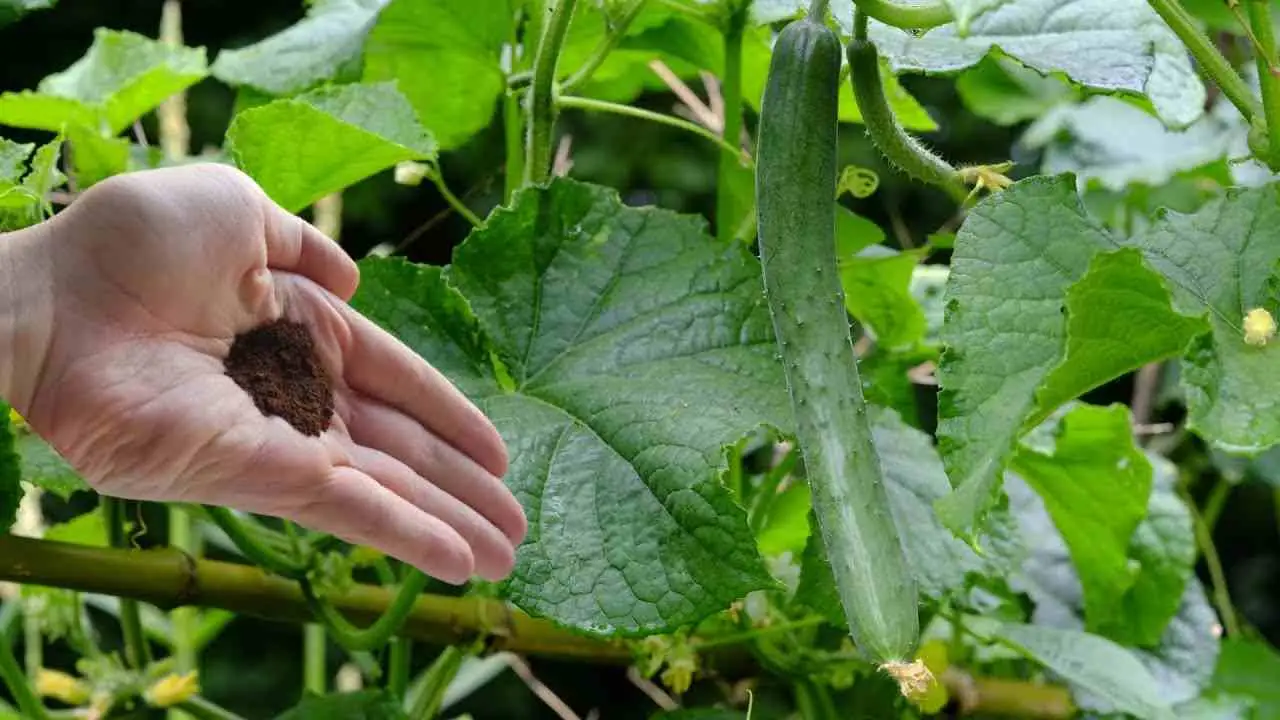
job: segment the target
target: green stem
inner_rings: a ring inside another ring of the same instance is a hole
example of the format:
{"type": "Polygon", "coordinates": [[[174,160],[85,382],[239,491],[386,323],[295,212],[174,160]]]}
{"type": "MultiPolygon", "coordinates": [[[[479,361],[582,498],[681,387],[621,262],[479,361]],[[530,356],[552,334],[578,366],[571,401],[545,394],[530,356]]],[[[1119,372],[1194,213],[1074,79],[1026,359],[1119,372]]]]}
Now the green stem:
{"type": "Polygon", "coordinates": [[[1232,485],[1228,482],[1220,480],[1215,483],[1206,500],[1203,512],[1204,522],[1208,530],[1213,531],[1220,516],[1226,500],[1232,489],[1232,485]]]}
{"type": "Polygon", "coordinates": [[[326,635],[324,626],[316,623],[308,623],[304,625],[303,648],[303,659],[304,691],[320,695],[327,693],[326,654],[326,635]]]}
{"type": "Polygon", "coordinates": [[[1196,20],[1183,8],[1178,0],[1148,0],[1150,5],[1180,39],[1196,60],[1202,72],[1212,80],[1235,106],[1247,121],[1252,121],[1261,111],[1258,101],[1242,78],[1206,35],[1201,30],[1196,20]]]}
{"type": "Polygon", "coordinates": [[[825,17],[829,4],[829,0],[811,0],[808,11],[808,15],[820,22],[825,22],[825,17]]]}
{"type": "Polygon", "coordinates": [[[267,570],[292,579],[299,579],[305,574],[307,567],[304,562],[287,556],[273,549],[255,537],[248,527],[227,508],[207,506],[206,509],[211,519],[225,532],[240,551],[248,558],[267,570]]]}
{"type": "Polygon", "coordinates": [[[1228,637],[1239,637],[1241,629],[1231,600],[1222,565],[1213,540],[1211,531],[1194,502],[1184,491],[1183,496],[1192,519],[1196,540],[1209,572],[1214,602],[1222,621],[1228,637]]]}
{"type": "MultiPolygon", "coordinates": [[[[184,673],[198,669],[197,631],[200,623],[200,614],[198,608],[188,607],[181,607],[173,610],[170,616],[172,629],[171,640],[176,672],[184,673]]],[[[201,551],[199,539],[193,531],[191,516],[183,509],[171,506],[168,510],[169,522],[169,545],[183,551],[194,557],[199,555],[201,551]]],[[[189,717],[179,712],[170,712],[169,717],[173,720],[189,717]]]]}
{"type": "Polygon", "coordinates": [[[628,29],[645,4],[646,0],[632,0],[631,4],[624,8],[621,16],[616,23],[596,47],[592,54],[583,65],[562,83],[560,90],[564,93],[569,93],[586,83],[617,46],[625,36],[628,29]]]}
{"type": "Polygon", "coordinates": [[[37,674],[43,666],[43,647],[44,641],[38,618],[29,614],[24,614],[23,619],[24,643],[24,661],[28,677],[34,681],[37,674]]]}
{"type": "MultiPolygon", "coordinates": [[[[743,157],[742,150],[726,142],[722,137],[702,126],[679,118],[625,105],[588,98],[572,96],[562,96],[556,101],[560,107],[605,112],[641,119],[681,129],[701,136],[716,144],[724,151],[736,157],[743,157]]],[[[748,159],[743,159],[750,167],[753,163],[748,159]]]]}
{"type": "Polygon", "coordinates": [[[396,636],[391,643],[388,679],[388,690],[397,698],[403,698],[408,686],[413,646],[412,640],[402,636],[396,636]]]}
{"type": "MultiPolygon", "coordinates": [[[[129,666],[135,669],[145,668],[151,661],[150,649],[142,629],[139,606],[136,600],[121,598],[119,616],[125,648],[125,656],[129,666]]],[[[107,524],[110,546],[119,549],[125,549],[128,543],[125,533],[126,501],[104,496],[101,500],[103,504],[103,511],[107,524]]]]}
{"type": "Polygon", "coordinates": [[[1270,0],[1249,0],[1247,3],[1250,23],[1256,43],[1255,58],[1260,85],[1264,115],[1267,129],[1268,143],[1266,162],[1272,170],[1280,169],[1280,79],[1273,71],[1276,54],[1276,40],[1270,10],[1270,0]]]}
{"type": "Polygon", "coordinates": [[[198,720],[246,720],[242,716],[225,709],[198,695],[179,703],[175,706],[198,720]]]}
{"type": "Polygon", "coordinates": [[[927,29],[949,23],[953,19],[950,9],[943,0],[925,0],[921,2],[901,2],[897,0],[856,0],[856,7],[859,12],[884,23],[902,29],[927,29]]]}
{"type": "Polygon", "coordinates": [[[814,616],[790,622],[772,625],[739,633],[735,633],[714,637],[704,640],[698,640],[696,644],[699,649],[703,649],[742,643],[758,638],[819,625],[825,622],[825,618],[818,616],[814,616]]]}
{"type": "Polygon", "coordinates": [[[466,653],[457,646],[447,646],[427,670],[422,688],[409,714],[410,720],[429,720],[438,714],[446,689],[456,676],[466,653]]]}
{"type": "Polygon", "coordinates": [[[448,204],[468,221],[474,228],[483,225],[483,221],[454,194],[448,187],[445,181],[441,170],[438,165],[433,164],[428,175],[448,204]]]}
{"type": "Polygon", "coordinates": [[[524,91],[508,90],[505,95],[503,108],[504,118],[505,151],[506,163],[504,178],[504,205],[509,205],[515,192],[520,188],[524,171],[524,154],[522,124],[523,120],[520,97],[524,91]]]}
{"type": "Polygon", "coordinates": [[[534,62],[532,85],[530,89],[527,127],[526,164],[524,171],[524,185],[541,184],[550,177],[553,139],[558,107],[556,101],[556,74],[560,51],[576,8],[577,0],[553,0],[556,4],[539,42],[534,62]]]}
{"type": "Polygon", "coordinates": [[[752,504],[749,510],[749,525],[754,535],[759,533],[768,517],[770,509],[777,495],[777,489],[783,479],[789,474],[796,464],[799,453],[793,446],[780,461],[768,472],[754,496],[752,504]]]}
{"type": "MultiPolygon", "coordinates": [[[[742,98],[742,61],[744,36],[749,16],[749,3],[737,3],[728,19],[723,38],[724,68],[721,80],[721,90],[724,112],[722,139],[733,148],[741,147],[743,105],[742,98]]],[[[736,207],[739,203],[734,191],[735,187],[734,176],[743,169],[742,157],[740,153],[721,153],[718,170],[716,211],[717,237],[723,243],[731,242],[740,225],[738,220],[746,209],[736,207]]]]}
{"type": "Polygon", "coordinates": [[[322,621],[337,641],[348,650],[370,650],[384,644],[399,629],[414,606],[415,602],[426,586],[428,577],[414,568],[402,582],[389,608],[372,625],[362,630],[352,625],[327,601],[316,596],[309,581],[303,577],[301,584],[305,598],[314,615],[322,621]]]}
{"type": "Polygon", "coordinates": [[[40,720],[47,717],[46,711],[23,672],[14,655],[10,644],[4,643],[0,648],[0,676],[9,689],[22,712],[22,716],[34,720],[40,720]]]}

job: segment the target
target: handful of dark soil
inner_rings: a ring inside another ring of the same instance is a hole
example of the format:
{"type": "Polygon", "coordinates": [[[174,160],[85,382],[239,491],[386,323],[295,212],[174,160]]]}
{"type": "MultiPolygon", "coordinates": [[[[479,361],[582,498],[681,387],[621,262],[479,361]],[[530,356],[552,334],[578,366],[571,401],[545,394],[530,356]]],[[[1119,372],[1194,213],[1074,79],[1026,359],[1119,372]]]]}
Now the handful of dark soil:
{"type": "Polygon", "coordinates": [[[316,356],[313,341],[305,326],[297,322],[281,319],[261,326],[237,336],[225,362],[226,373],[251,396],[258,409],[266,415],[282,417],[304,435],[317,436],[328,428],[334,408],[331,382],[316,356]]]}

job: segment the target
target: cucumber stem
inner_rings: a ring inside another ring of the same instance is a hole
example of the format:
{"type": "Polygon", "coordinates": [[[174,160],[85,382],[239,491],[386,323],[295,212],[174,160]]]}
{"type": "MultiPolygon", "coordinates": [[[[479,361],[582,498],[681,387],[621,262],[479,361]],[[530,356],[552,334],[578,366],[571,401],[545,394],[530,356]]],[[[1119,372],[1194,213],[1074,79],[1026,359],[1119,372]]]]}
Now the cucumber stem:
{"type": "Polygon", "coordinates": [[[410,569],[403,580],[389,608],[369,627],[360,629],[349,623],[334,606],[324,599],[317,596],[309,579],[304,577],[300,582],[305,601],[315,617],[321,621],[339,644],[349,651],[371,650],[385,644],[398,629],[402,626],[428,582],[427,576],[417,569],[410,569]]]}
{"type": "Polygon", "coordinates": [[[541,36],[534,62],[532,84],[529,92],[528,111],[526,157],[524,172],[524,185],[544,183],[550,177],[554,130],[557,117],[556,88],[556,74],[559,55],[576,7],[577,0],[550,0],[556,4],[541,36]]]}
{"type": "Polygon", "coordinates": [[[1257,43],[1255,50],[1257,73],[1258,71],[1268,141],[1267,156],[1263,159],[1272,170],[1280,169],[1280,78],[1273,72],[1276,53],[1276,42],[1269,2],[1254,0],[1249,0],[1247,4],[1250,24],[1257,43]]]}
{"type": "Polygon", "coordinates": [[[1263,111],[1255,96],[1235,69],[1200,28],[1198,23],[1182,6],[1178,0],[1148,0],[1150,6],[1165,22],[1184,44],[1195,59],[1201,72],[1213,81],[1240,112],[1246,121],[1251,121],[1263,111]]]}

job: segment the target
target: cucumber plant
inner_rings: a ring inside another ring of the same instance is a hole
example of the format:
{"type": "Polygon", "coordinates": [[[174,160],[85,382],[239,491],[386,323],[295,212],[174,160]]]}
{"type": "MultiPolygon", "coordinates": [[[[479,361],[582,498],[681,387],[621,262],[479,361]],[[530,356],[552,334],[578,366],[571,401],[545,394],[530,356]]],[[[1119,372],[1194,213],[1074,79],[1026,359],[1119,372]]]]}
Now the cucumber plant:
{"type": "Polygon", "coordinates": [[[19,416],[0,404],[0,675],[0,718],[588,717],[623,718],[1271,718],[1280,714],[1271,680],[1280,672],[1280,628],[1267,612],[1275,543],[1280,431],[1275,333],[1280,281],[1280,87],[1271,6],[1143,0],[316,0],[262,27],[236,16],[220,36],[196,6],[165,0],[162,16],[102,21],[73,64],[44,61],[42,29],[74,22],[69,6],[0,0],[0,55],[40,66],[30,83],[0,89],[0,234],[43,222],[97,182],[132,170],[197,161],[235,164],[285,208],[304,215],[358,258],[362,284],[350,303],[437,367],[492,418],[512,452],[506,481],[524,505],[531,528],[510,578],[449,589],[381,554],[279,520],[221,508],[100,498],[19,416]],[[261,692],[228,674],[249,667],[274,679],[261,692]],[[297,631],[287,653],[261,627],[297,631]],[[616,687],[643,703],[628,710],[616,687]]]}

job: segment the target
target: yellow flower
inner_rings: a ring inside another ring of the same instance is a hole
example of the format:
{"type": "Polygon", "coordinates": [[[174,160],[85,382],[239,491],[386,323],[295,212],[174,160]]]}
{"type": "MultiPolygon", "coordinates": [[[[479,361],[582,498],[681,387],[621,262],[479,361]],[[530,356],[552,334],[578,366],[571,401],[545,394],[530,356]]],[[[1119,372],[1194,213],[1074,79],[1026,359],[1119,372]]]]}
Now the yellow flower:
{"type": "Polygon", "coordinates": [[[1244,331],[1244,339],[1247,344],[1258,346],[1265,345],[1275,335],[1277,328],[1276,321],[1269,312],[1261,308],[1254,308],[1245,315],[1243,327],[1244,331]]]}
{"type": "Polygon", "coordinates": [[[196,694],[199,690],[196,671],[191,671],[182,675],[171,673],[162,678],[147,689],[144,693],[144,697],[149,704],[155,707],[170,707],[186,700],[196,694]]]}
{"type": "Polygon", "coordinates": [[[90,689],[88,685],[78,678],[60,671],[41,668],[36,675],[36,692],[41,696],[54,698],[69,705],[77,706],[84,704],[90,700],[90,689]]]}
{"type": "Polygon", "coordinates": [[[16,428],[20,428],[26,426],[25,419],[15,410],[10,407],[9,416],[9,421],[12,426],[16,428]]]}

